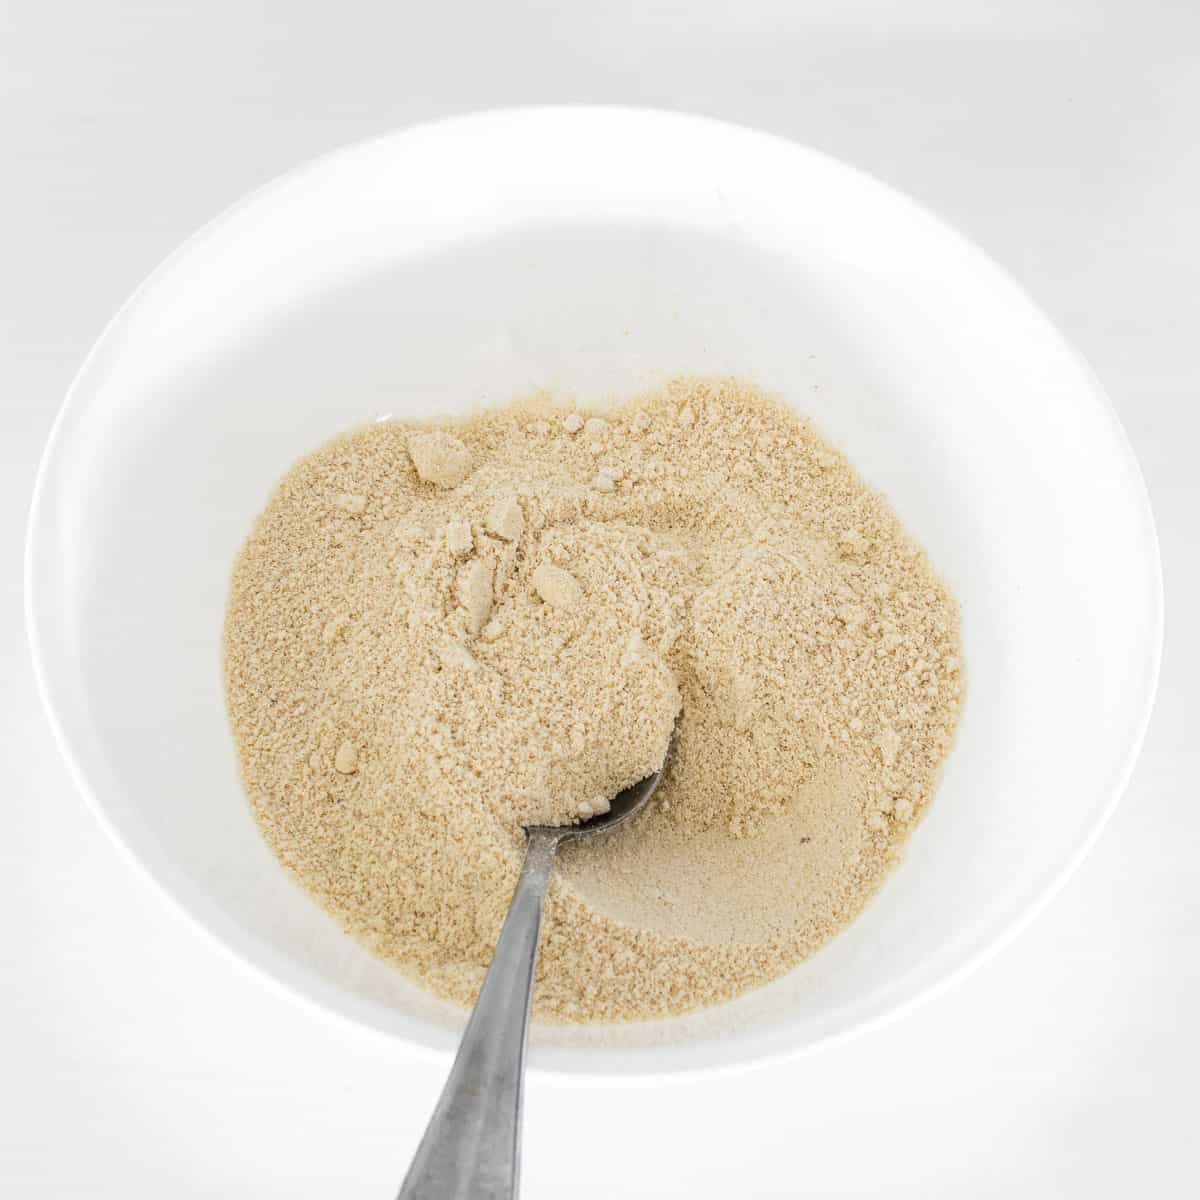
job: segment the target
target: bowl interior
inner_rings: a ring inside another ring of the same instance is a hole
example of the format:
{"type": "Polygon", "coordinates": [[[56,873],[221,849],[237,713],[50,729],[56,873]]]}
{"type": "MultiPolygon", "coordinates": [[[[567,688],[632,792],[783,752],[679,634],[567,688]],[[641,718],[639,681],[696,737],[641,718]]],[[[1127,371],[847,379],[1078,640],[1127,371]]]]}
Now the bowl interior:
{"type": "Polygon", "coordinates": [[[165,891],[236,952],[303,997],[421,1047],[450,1047],[461,1018],[358,948],[289,880],[260,839],[240,789],[223,704],[219,644],[230,562],[274,482],[293,460],[335,432],[379,417],[459,412],[544,386],[593,405],[629,395],[678,372],[737,372],[776,392],[814,419],[888,497],[958,593],[963,611],[969,700],[941,792],[884,893],[845,934],[785,978],[732,1004],[687,1018],[619,1029],[537,1030],[534,1062],[577,1071],[654,1071],[729,1063],[820,1041],[884,1016],[951,977],[1018,925],[1077,861],[1117,797],[1140,741],[1155,681],[1159,631],[1158,567],[1152,526],[1137,467],[1091,373],[1017,288],[968,243],[884,187],[821,156],[756,134],[693,119],[635,112],[546,110],[496,114],[407,131],[321,160],[254,194],[191,240],[153,276],[107,330],[75,383],[46,456],[30,530],[30,621],[43,691],[78,777],[104,822],[165,891]]]}

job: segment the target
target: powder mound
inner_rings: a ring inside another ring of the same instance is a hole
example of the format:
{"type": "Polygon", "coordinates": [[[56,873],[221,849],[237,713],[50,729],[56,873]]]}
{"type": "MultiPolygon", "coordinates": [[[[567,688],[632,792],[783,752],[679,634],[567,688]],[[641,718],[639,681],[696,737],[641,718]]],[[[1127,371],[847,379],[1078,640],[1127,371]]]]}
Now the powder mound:
{"type": "Polygon", "coordinates": [[[682,379],[602,415],[559,408],[545,398],[481,414],[447,429],[386,422],[340,437],[299,462],[281,483],[236,561],[225,631],[226,694],[246,789],[263,835],[278,857],[352,935],[441,995],[470,1004],[483,977],[518,874],[526,825],[574,823],[606,810],[611,796],[672,760],[655,800],[630,826],[564,848],[547,903],[534,1012],[540,1020],[615,1021],[675,1014],[731,997],[780,975],[845,927],[871,898],[929,805],[953,737],[963,688],[958,613],[952,598],[884,502],[808,424],[746,383],[728,379],[682,379]]]}

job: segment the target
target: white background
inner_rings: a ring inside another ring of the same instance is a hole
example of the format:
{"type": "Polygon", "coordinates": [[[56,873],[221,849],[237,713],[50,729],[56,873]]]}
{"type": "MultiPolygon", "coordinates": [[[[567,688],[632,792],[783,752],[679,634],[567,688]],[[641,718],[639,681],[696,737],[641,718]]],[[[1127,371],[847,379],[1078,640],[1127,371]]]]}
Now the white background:
{"type": "Polygon", "coordinates": [[[285,1000],[196,932],[130,872],[76,796],[35,699],[21,610],[21,539],[36,462],[57,405],[88,345],[131,288],[183,237],[238,196],[287,167],[345,142],[435,115],[524,102],[609,101],[695,110],[776,131],[829,151],[910,192],[980,242],[1026,285],[1094,365],[1112,395],[1144,468],[1158,520],[1167,583],[1167,640],[1159,704],[1133,784],[1097,849],[1035,926],[963,983],[885,1028],[801,1060],[715,1081],[592,1090],[534,1078],[529,1088],[525,1196],[1184,1197],[1200,1192],[1195,1143],[1200,1062],[1200,818],[1196,717],[1200,399],[1200,7],[1188,0],[834,2],[670,0],[318,3],[253,0],[0,0],[0,935],[0,1193],[20,1198],[391,1197],[441,1083],[442,1070],[285,1000]]]}

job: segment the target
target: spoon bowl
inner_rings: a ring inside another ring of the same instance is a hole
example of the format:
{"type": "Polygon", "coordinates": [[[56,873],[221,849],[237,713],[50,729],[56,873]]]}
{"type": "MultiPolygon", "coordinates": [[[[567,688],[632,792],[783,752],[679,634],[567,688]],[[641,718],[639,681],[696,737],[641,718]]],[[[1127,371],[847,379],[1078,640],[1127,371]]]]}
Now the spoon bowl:
{"type": "Polygon", "coordinates": [[[670,752],[669,747],[667,757],[659,770],[618,793],[610,801],[610,809],[571,826],[529,826],[526,830],[529,839],[540,838],[553,839],[558,845],[574,840],[609,831],[629,820],[642,810],[658,788],[665,774],[670,752]]]}

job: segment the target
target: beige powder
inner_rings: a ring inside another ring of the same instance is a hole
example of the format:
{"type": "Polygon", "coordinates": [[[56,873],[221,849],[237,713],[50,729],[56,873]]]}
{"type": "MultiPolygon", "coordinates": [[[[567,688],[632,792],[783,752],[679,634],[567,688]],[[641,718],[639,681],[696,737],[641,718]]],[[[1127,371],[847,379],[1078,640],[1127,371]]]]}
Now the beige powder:
{"type": "Polygon", "coordinates": [[[953,735],[960,698],[958,615],[953,600],[887,506],[805,422],[740,381],[682,379],[598,418],[533,401],[437,430],[387,422],[337,439],[300,462],[282,482],[236,563],[225,635],[227,694],[247,791],[265,838],[280,858],[348,931],[443,995],[469,1004],[484,973],[519,870],[524,824],[569,822],[603,810],[612,794],[658,767],[675,724],[671,769],[654,803],[628,828],[566,848],[548,902],[534,1007],[542,1020],[628,1020],[684,1012],[765,983],[807,956],[852,919],[876,890],[929,801],[953,735]]]}

